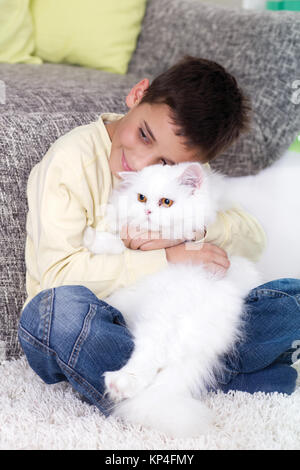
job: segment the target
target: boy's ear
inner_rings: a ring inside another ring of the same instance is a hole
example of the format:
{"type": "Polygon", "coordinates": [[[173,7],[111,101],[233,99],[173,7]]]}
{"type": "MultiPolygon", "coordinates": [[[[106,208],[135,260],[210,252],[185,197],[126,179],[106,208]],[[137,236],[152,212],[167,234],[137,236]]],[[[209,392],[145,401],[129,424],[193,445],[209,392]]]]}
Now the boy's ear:
{"type": "Polygon", "coordinates": [[[126,103],[128,107],[130,109],[136,105],[140,102],[146,90],[148,89],[149,85],[149,79],[145,78],[142,80],[133,87],[129,93],[126,98],[126,103]]]}

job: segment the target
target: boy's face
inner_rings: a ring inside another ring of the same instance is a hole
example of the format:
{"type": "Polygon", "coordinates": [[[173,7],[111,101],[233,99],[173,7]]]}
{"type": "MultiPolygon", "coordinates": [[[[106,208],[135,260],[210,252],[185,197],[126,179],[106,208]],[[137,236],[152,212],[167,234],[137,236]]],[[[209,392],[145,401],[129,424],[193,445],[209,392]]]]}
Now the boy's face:
{"type": "Polygon", "coordinates": [[[200,161],[205,162],[205,158],[200,153],[198,149],[187,149],[184,145],[184,137],[175,135],[176,128],[171,121],[169,107],[164,104],[151,104],[145,103],[138,105],[145,91],[149,85],[149,81],[145,78],[133,88],[126,99],[126,104],[130,109],[128,113],[122,118],[106,125],[112,144],[111,153],[109,163],[111,171],[116,177],[118,172],[125,171],[138,171],[147,166],[160,163],[172,165],[178,163],[186,161],[200,161]]]}

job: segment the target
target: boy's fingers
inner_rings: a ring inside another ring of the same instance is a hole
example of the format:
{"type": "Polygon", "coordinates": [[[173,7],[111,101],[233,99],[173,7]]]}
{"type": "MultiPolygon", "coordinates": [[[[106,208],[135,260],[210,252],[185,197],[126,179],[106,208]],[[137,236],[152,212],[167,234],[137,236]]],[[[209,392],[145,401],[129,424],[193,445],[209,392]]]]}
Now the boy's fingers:
{"type": "Polygon", "coordinates": [[[153,240],[147,241],[140,246],[140,250],[146,251],[151,250],[167,248],[173,246],[183,243],[183,240],[176,240],[162,239],[156,240],[157,239],[153,240]]]}
{"type": "Polygon", "coordinates": [[[228,258],[220,257],[215,257],[212,261],[212,263],[221,269],[227,271],[230,266],[230,262],[229,262],[228,258]]]}
{"type": "Polygon", "coordinates": [[[146,233],[148,232],[144,231],[141,231],[136,228],[129,227],[125,225],[121,229],[120,233],[120,237],[127,248],[134,249],[139,249],[140,245],[148,239],[146,233]]]}
{"type": "Polygon", "coordinates": [[[139,237],[140,238],[134,238],[130,240],[129,247],[130,249],[137,250],[142,246],[145,241],[144,239],[139,237]]]}
{"type": "Polygon", "coordinates": [[[140,249],[141,246],[146,243],[150,240],[149,236],[149,232],[145,231],[144,232],[140,232],[133,237],[130,237],[130,234],[129,237],[129,248],[135,250],[140,249]]]}
{"type": "Polygon", "coordinates": [[[123,242],[126,248],[129,248],[130,242],[130,240],[128,239],[122,239],[123,242]]]}
{"type": "Polygon", "coordinates": [[[210,251],[215,253],[216,254],[227,257],[227,255],[226,251],[216,245],[215,245],[211,243],[205,243],[204,246],[210,251]]]}
{"type": "Polygon", "coordinates": [[[211,244],[202,244],[202,252],[203,262],[210,271],[222,270],[226,272],[230,265],[230,261],[229,261],[227,253],[221,248],[215,245],[211,244]]]}
{"type": "Polygon", "coordinates": [[[209,264],[205,264],[205,268],[214,274],[225,275],[227,271],[228,270],[218,264],[212,263],[207,263],[209,264]]]}
{"type": "Polygon", "coordinates": [[[216,257],[214,260],[214,264],[218,265],[222,268],[226,270],[228,269],[230,265],[230,260],[229,262],[228,258],[222,257],[216,257]]]}
{"type": "Polygon", "coordinates": [[[222,268],[227,270],[229,268],[230,264],[230,262],[226,254],[226,256],[222,255],[224,254],[215,253],[213,257],[209,259],[211,263],[218,265],[222,268]]]}

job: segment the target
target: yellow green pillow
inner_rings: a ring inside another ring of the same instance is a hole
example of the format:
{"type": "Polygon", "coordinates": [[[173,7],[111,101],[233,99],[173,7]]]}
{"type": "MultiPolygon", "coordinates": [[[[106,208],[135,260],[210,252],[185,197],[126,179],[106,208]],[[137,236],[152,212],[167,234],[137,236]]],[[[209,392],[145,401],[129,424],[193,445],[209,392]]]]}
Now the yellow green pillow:
{"type": "Polygon", "coordinates": [[[36,47],[35,54],[45,61],[57,63],[61,62],[85,66],[122,74],[126,73],[131,56],[135,49],[146,7],[146,0],[32,0],[31,7],[35,31],[35,41],[36,47]]]}
{"type": "Polygon", "coordinates": [[[0,62],[16,63],[20,62],[25,63],[42,63],[41,59],[32,56],[34,45],[33,28],[31,14],[29,7],[29,0],[0,0],[0,17],[1,21],[0,34],[0,62]]]}
{"type": "Polygon", "coordinates": [[[292,144],[289,149],[293,151],[298,152],[300,153],[300,134],[299,134],[295,141],[292,144]]]}

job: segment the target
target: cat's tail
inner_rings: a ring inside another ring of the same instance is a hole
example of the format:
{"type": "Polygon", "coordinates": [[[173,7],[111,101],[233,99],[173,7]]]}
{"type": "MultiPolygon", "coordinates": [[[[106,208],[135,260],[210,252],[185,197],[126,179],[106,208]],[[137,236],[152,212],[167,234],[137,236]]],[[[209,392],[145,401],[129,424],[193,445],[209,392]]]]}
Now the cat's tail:
{"type": "Polygon", "coordinates": [[[126,422],[138,424],[158,430],[171,437],[194,437],[202,434],[206,434],[212,431],[214,421],[212,412],[205,406],[203,402],[192,397],[190,393],[186,391],[175,391],[161,383],[155,383],[141,391],[135,396],[117,404],[114,409],[113,416],[119,417],[126,422]]]}

